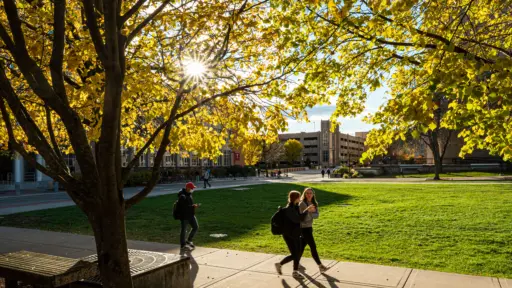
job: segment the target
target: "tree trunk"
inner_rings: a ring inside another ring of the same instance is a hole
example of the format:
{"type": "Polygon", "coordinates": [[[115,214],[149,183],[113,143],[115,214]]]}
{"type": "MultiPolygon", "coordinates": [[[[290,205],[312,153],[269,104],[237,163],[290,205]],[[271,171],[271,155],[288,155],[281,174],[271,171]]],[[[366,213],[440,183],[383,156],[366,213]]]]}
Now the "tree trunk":
{"type": "Polygon", "coordinates": [[[440,175],[442,172],[442,160],[440,154],[437,133],[436,131],[432,131],[431,134],[431,148],[433,155],[434,158],[435,172],[434,180],[440,180],[440,175]]]}
{"type": "Polygon", "coordinates": [[[102,200],[103,207],[96,207],[92,209],[94,213],[89,220],[93,228],[97,251],[99,268],[102,281],[103,287],[114,288],[126,288],[133,287],[131,278],[126,238],[125,211],[124,203],[120,204],[113,201],[107,204],[107,199],[102,200]]]}

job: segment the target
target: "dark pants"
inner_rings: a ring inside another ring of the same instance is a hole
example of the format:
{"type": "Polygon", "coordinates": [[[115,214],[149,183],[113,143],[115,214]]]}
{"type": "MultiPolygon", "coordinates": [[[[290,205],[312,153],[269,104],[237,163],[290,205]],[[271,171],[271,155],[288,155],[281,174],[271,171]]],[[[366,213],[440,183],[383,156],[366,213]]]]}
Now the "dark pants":
{"type": "Polygon", "coordinates": [[[287,245],[291,255],[288,256],[281,260],[280,264],[283,265],[293,260],[293,270],[298,270],[300,258],[300,238],[290,237],[292,236],[283,235],[283,237],[287,245]]]}
{"type": "Polygon", "coordinates": [[[204,188],[206,188],[207,184],[210,188],[211,186],[210,182],[209,184],[209,179],[204,179],[204,188]]]}
{"type": "Polygon", "coordinates": [[[193,217],[187,220],[181,220],[181,225],[180,242],[181,246],[185,245],[187,241],[192,242],[193,238],[196,233],[198,229],[198,224],[197,220],[195,216],[193,216],[193,217]],[[186,241],[186,237],[187,229],[187,224],[189,224],[192,228],[188,237],[186,241]]]}
{"type": "Polygon", "coordinates": [[[306,246],[309,245],[311,252],[312,256],[317,264],[321,266],[321,262],[316,248],[316,244],[313,235],[313,229],[314,228],[311,227],[307,228],[301,228],[302,233],[301,250],[300,257],[302,257],[304,251],[306,246]]]}

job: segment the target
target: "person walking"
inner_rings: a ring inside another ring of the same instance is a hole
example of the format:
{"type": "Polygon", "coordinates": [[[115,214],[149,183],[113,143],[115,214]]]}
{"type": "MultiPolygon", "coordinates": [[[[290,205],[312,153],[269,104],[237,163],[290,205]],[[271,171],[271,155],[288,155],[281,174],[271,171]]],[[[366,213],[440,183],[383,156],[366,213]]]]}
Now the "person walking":
{"type": "Polygon", "coordinates": [[[301,221],[301,236],[302,234],[300,257],[302,257],[306,246],[309,246],[312,256],[314,260],[318,266],[321,273],[327,272],[328,268],[322,264],[320,259],[316,248],[316,244],[313,235],[313,220],[319,218],[318,203],[316,197],[312,188],[305,188],[301,197],[301,201],[299,205],[300,213],[306,212],[306,215],[303,221],[301,221]],[[307,209],[313,204],[314,209],[307,209]]]}
{"type": "Polygon", "coordinates": [[[181,249],[186,250],[190,250],[196,248],[192,242],[195,235],[199,228],[197,219],[195,216],[195,211],[201,204],[195,204],[191,194],[196,187],[193,182],[188,182],[182,190],[178,194],[178,199],[177,208],[179,210],[181,225],[180,241],[181,249]],[[187,226],[190,225],[192,229],[187,238],[187,226]]]}
{"type": "Polygon", "coordinates": [[[203,176],[204,184],[204,188],[206,189],[208,184],[208,187],[211,187],[211,184],[209,183],[210,173],[210,169],[206,169],[206,170],[203,176]]]}
{"type": "Polygon", "coordinates": [[[285,209],[285,219],[283,229],[283,237],[291,253],[279,262],[274,264],[278,274],[282,274],[282,265],[287,263],[293,261],[293,271],[292,276],[298,279],[302,279],[305,277],[298,272],[300,257],[300,235],[301,231],[300,224],[307,215],[308,212],[313,212],[315,208],[313,204],[302,212],[301,214],[299,208],[300,196],[301,198],[300,192],[294,190],[289,192],[288,199],[288,204],[285,209]]]}
{"type": "Polygon", "coordinates": [[[322,178],[324,178],[325,172],[325,170],[323,169],[321,170],[322,178]]]}
{"type": "Polygon", "coordinates": [[[327,170],[328,179],[329,177],[330,179],[330,174],[331,172],[329,167],[327,170]]]}

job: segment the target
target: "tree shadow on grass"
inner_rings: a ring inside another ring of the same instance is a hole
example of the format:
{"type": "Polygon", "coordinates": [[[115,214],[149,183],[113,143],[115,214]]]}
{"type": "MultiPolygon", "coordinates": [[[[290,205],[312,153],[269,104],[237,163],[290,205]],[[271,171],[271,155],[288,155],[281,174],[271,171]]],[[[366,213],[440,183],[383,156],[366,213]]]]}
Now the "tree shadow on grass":
{"type": "MultiPolygon", "coordinates": [[[[293,184],[266,184],[268,185],[250,186],[248,190],[239,191],[231,189],[224,189],[216,191],[201,191],[194,196],[197,202],[201,202],[203,204],[196,215],[200,224],[199,232],[197,241],[200,245],[216,243],[226,241],[231,241],[247,237],[260,238],[263,242],[265,237],[272,237],[275,242],[275,238],[270,231],[270,219],[279,206],[285,207],[287,200],[288,194],[292,189],[301,192],[308,186],[293,184]],[[210,237],[209,234],[227,234],[227,238],[218,238],[210,237]]],[[[334,204],[342,204],[352,197],[348,195],[331,191],[314,188],[319,204],[320,213],[322,213],[322,207],[334,204]]]]}
{"type": "MultiPolygon", "coordinates": [[[[270,231],[270,220],[273,214],[277,211],[277,207],[286,205],[288,193],[292,190],[302,191],[308,186],[296,184],[277,183],[260,185],[246,186],[247,190],[234,190],[242,187],[196,191],[193,195],[195,202],[202,204],[196,214],[199,224],[199,230],[194,240],[198,246],[204,246],[227,247],[239,250],[263,250],[276,241],[283,241],[280,237],[272,235],[270,231]],[[210,234],[227,234],[226,238],[213,238],[210,234]]],[[[176,193],[146,199],[142,202],[128,210],[126,219],[127,229],[127,238],[131,240],[149,241],[164,243],[179,243],[180,223],[172,218],[172,206],[177,197],[176,193]]],[[[0,221],[0,225],[25,228],[33,228],[54,231],[93,235],[85,215],[76,207],[66,207],[4,216],[0,221]]],[[[342,204],[352,197],[338,192],[312,188],[316,191],[320,213],[322,213],[322,207],[335,204],[342,204]]],[[[284,254],[287,250],[285,243],[281,246],[284,254]]]]}

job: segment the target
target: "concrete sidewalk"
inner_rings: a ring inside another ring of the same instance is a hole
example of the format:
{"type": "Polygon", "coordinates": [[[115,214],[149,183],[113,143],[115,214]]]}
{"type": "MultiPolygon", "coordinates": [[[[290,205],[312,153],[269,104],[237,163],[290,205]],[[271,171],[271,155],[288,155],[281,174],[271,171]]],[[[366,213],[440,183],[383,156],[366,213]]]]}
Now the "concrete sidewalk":
{"type": "MultiPolygon", "coordinates": [[[[302,271],[306,279],[299,281],[291,277],[292,268],[290,263],[283,267],[283,275],[278,275],[274,269],[274,263],[279,261],[283,256],[279,255],[197,247],[191,254],[192,258],[191,273],[194,287],[242,288],[305,287],[376,288],[492,288],[512,288],[512,280],[489,277],[473,276],[377,265],[323,260],[324,265],[331,267],[326,274],[320,274],[316,265],[311,258],[303,258],[300,263],[306,268],[302,271]]],[[[74,258],[84,257],[95,253],[95,246],[93,237],[89,236],[5,227],[0,227],[0,253],[4,253],[25,250],[74,258]]],[[[136,241],[128,241],[129,248],[177,254],[181,253],[178,245],[136,241]]]]}

